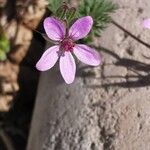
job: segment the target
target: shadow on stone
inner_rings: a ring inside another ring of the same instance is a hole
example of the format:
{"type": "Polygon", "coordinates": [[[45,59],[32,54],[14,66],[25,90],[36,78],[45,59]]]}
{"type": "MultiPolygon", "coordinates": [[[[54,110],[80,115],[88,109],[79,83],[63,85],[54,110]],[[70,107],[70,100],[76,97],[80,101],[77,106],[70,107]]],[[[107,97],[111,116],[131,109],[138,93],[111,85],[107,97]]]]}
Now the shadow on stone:
{"type": "MultiPolygon", "coordinates": [[[[111,75],[106,77],[105,75],[103,78],[122,78],[126,79],[126,82],[118,82],[106,84],[103,84],[102,87],[119,86],[119,87],[128,88],[136,88],[148,86],[150,85],[150,65],[142,62],[131,59],[125,58],[121,58],[116,54],[112,51],[106,48],[102,47],[98,47],[95,49],[98,49],[103,52],[108,54],[113,57],[117,60],[114,65],[118,66],[125,67],[129,70],[135,73],[136,75],[117,76],[111,76],[111,75]],[[147,75],[143,75],[139,72],[143,72],[147,75]],[[134,79],[134,81],[130,81],[130,79],[134,79]]],[[[99,87],[99,85],[95,85],[94,88],[99,87]]]]}

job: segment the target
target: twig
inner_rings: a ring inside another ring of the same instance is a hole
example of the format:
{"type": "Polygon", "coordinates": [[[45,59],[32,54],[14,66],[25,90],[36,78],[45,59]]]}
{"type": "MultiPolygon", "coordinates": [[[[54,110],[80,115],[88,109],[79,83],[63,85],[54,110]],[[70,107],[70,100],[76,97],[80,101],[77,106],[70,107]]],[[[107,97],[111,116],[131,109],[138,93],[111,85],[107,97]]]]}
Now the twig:
{"type": "Polygon", "coordinates": [[[137,37],[137,36],[134,35],[130,32],[124,28],[116,22],[113,20],[112,19],[112,24],[113,24],[118,27],[118,28],[122,30],[130,36],[135,40],[142,44],[148,48],[150,48],[150,45],[137,37]]]}

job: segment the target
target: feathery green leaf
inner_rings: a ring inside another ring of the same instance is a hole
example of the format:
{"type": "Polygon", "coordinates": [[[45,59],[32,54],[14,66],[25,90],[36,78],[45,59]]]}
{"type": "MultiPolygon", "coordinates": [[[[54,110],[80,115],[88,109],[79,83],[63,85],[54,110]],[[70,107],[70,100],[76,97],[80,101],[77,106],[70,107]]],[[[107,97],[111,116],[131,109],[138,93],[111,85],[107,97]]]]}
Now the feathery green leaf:
{"type": "Polygon", "coordinates": [[[94,36],[98,37],[102,34],[101,33],[107,26],[111,21],[112,20],[110,14],[110,13],[114,12],[117,8],[116,4],[113,3],[109,0],[82,0],[79,6],[79,10],[78,13],[79,17],[89,15],[93,17],[94,23],[92,31],[94,36]]]}
{"type": "Polygon", "coordinates": [[[10,48],[10,43],[3,30],[2,26],[0,26],[0,61],[4,61],[6,58],[6,54],[9,52],[10,48]]]}

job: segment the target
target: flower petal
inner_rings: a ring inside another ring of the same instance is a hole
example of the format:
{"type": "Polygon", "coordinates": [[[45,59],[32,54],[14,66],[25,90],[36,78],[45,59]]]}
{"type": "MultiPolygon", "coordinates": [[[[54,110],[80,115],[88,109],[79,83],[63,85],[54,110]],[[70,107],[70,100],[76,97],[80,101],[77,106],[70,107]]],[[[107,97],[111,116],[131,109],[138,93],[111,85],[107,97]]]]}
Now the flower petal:
{"type": "Polygon", "coordinates": [[[59,46],[53,46],[51,47],[45,51],[39,61],[37,62],[36,67],[37,69],[41,71],[45,71],[53,67],[57,61],[59,57],[58,58],[58,53],[57,53],[59,50],[59,46]]]}
{"type": "Polygon", "coordinates": [[[145,19],[142,23],[142,25],[145,29],[146,28],[150,29],[150,18],[149,19],[145,19]]]}
{"type": "Polygon", "coordinates": [[[73,82],[75,77],[76,67],[75,61],[71,53],[69,52],[65,52],[63,56],[60,57],[60,61],[59,63],[60,67],[60,71],[62,75],[62,76],[67,84],[69,84],[73,82]]]}
{"type": "Polygon", "coordinates": [[[69,32],[69,36],[74,40],[78,40],[83,38],[89,33],[91,29],[93,24],[93,20],[91,16],[85,16],[87,17],[83,17],[79,19],[70,27],[69,32]]]}
{"type": "Polygon", "coordinates": [[[54,19],[56,18],[51,17],[47,17],[44,21],[44,28],[47,35],[51,40],[58,41],[64,38],[65,34],[65,28],[62,22],[58,20],[54,19]]]}
{"type": "Polygon", "coordinates": [[[101,58],[98,52],[95,50],[83,44],[76,44],[73,50],[74,53],[79,60],[86,64],[93,66],[98,66],[101,62],[101,58]]]}

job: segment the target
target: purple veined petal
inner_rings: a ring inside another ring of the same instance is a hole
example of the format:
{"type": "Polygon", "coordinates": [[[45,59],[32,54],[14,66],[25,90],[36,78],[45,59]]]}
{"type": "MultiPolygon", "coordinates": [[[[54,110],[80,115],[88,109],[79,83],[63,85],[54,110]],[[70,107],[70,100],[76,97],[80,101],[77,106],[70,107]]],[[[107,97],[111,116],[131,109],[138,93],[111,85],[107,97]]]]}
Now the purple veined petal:
{"type": "Polygon", "coordinates": [[[51,47],[45,51],[39,61],[37,62],[36,67],[39,71],[45,71],[53,67],[57,61],[59,57],[58,55],[59,47],[60,46],[53,46],[51,47]]]}
{"type": "Polygon", "coordinates": [[[92,48],[90,48],[90,47],[83,44],[76,44],[73,50],[74,53],[79,60],[86,64],[93,66],[97,66],[101,63],[101,59],[100,55],[97,51],[92,48]]]}
{"type": "Polygon", "coordinates": [[[78,40],[83,38],[89,33],[91,29],[93,24],[93,20],[91,16],[85,16],[87,17],[83,17],[79,19],[70,27],[69,32],[69,36],[74,40],[78,40]]]}
{"type": "Polygon", "coordinates": [[[44,28],[47,35],[51,40],[58,41],[64,38],[65,34],[65,27],[62,22],[52,17],[47,17],[44,21],[44,28]]]}
{"type": "Polygon", "coordinates": [[[142,23],[142,25],[145,29],[146,28],[150,29],[150,18],[149,19],[145,19],[142,23]]]}
{"type": "Polygon", "coordinates": [[[60,71],[62,76],[67,84],[71,84],[74,80],[76,71],[76,66],[75,61],[71,53],[69,52],[65,52],[63,56],[60,57],[59,66],[60,64],[60,71]]]}

